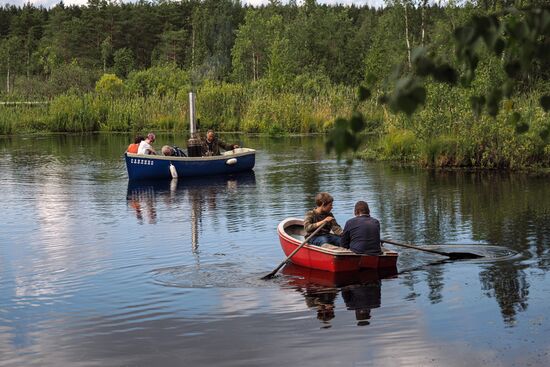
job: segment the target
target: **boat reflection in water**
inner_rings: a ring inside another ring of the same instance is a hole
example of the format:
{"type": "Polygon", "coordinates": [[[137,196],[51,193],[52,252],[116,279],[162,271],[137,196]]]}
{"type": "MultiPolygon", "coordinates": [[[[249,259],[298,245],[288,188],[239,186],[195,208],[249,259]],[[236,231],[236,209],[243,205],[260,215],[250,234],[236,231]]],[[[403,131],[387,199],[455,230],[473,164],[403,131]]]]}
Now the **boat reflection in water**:
{"type": "Polygon", "coordinates": [[[395,277],[397,276],[397,268],[381,270],[365,270],[350,272],[330,272],[303,267],[290,263],[283,268],[282,272],[287,278],[287,284],[304,295],[307,307],[317,310],[317,317],[323,324],[324,329],[330,327],[330,320],[335,317],[335,300],[340,292],[348,310],[354,311],[358,326],[368,325],[371,317],[371,309],[381,307],[381,279],[395,277]]]}
{"type": "Polygon", "coordinates": [[[198,228],[204,209],[215,210],[217,196],[236,191],[239,187],[250,186],[255,186],[255,175],[253,170],[241,173],[221,176],[196,177],[165,180],[128,180],[127,205],[134,210],[137,220],[139,224],[156,224],[158,220],[158,211],[171,210],[178,216],[178,210],[183,217],[190,218],[193,251],[198,249],[198,228]]]}

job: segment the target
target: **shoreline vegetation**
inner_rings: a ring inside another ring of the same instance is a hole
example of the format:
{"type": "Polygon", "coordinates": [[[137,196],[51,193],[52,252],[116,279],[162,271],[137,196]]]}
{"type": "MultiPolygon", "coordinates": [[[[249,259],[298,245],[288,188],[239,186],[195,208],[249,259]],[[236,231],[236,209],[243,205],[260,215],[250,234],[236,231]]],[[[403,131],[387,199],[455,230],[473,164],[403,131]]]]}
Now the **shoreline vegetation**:
{"type": "Polygon", "coordinates": [[[479,63],[477,75],[470,87],[452,87],[428,81],[426,105],[411,116],[393,113],[377,101],[388,89],[387,76],[394,72],[393,64],[406,69],[411,45],[431,44],[431,52],[453,63],[452,30],[476,15],[489,14],[502,5],[495,0],[495,8],[474,1],[463,6],[417,5],[396,1],[382,9],[354,6],[322,5],[310,0],[299,6],[272,1],[268,6],[254,7],[227,0],[122,4],[92,0],[85,6],[66,6],[59,4],[50,9],[26,5],[22,8],[5,5],[0,10],[0,135],[37,133],[124,132],[162,131],[183,133],[188,130],[188,92],[193,91],[197,94],[197,115],[200,128],[272,135],[327,133],[333,128],[336,119],[360,111],[367,120],[363,134],[368,136],[356,156],[369,160],[383,160],[426,167],[531,170],[547,171],[550,166],[550,115],[539,106],[540,97],[550,91],[550,65],[537,65],[532,74],[520,76],[514,96],[500,102],[500,109],[496,117],[472,113],[471,99],[503,83],[502,60],[488,53],[479,63]],[[363,103],[357,103],[357,87],[368,82],[373,96],[363,103]]]}

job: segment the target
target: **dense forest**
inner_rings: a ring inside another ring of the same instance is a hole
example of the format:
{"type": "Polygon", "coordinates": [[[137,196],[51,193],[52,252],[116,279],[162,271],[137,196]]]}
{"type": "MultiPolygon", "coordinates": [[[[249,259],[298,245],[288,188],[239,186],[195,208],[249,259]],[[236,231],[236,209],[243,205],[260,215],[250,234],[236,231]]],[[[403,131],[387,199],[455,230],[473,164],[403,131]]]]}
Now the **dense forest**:
{"type": "MultiPolygon", "coordinates": [[[[187,129],[187,93],[193,89],[197,94],[197,112],[201,128],[212,127],[220,130],[281,134],[331,131],[338,117],[348,117],[358,110],[367,118],[359,131],[379,137],[361,153],[368,158],[397,160],[433,166],[465,166],[515,168],[550,165],[550,116],[538,103],[542,96],[550,94],[550,60],[537,61],[528,72],[514,74],[513,94],[496,101],[500,109],[487,115],[472,110],[472,98],[503,84],[510,75],[502,66],[504,59],[485,50],[476,64],[477,72],[469,85],[451,86],[427,79],[425,105],[410,115],[392,111],[378,98],[393,88],[397,76],[412,72],[416,49],[423,46],[434,59],[458,66],[455,41],[457,29],[472,19],[488,15],[514,20],[515,15],[504,10],[513,5],[525,8],[546,6],[544,0],[480,0],[439,4],[422,0],[391,0],[382,8],[318,4],[313,0],[283,2],[272,0],[266,6],[254,7],[230,0],[140,1],[136,3],[91,0],[84,6],[67,6],[61,3],[49,9],[27,5],[20,7],[6,5],[0,8],[0,127],[0,135],[41,131],[63,132],[164,130],[182,132],[187,129]],[[357,99],[357,89],[366,84],[372,97],[360,104],[357,99]],[[44,104],[24,104],[20,102],[48,102],[44,104]]],[[[538,41],[549,46],[545,35],[538,35],[538,41]]]]}

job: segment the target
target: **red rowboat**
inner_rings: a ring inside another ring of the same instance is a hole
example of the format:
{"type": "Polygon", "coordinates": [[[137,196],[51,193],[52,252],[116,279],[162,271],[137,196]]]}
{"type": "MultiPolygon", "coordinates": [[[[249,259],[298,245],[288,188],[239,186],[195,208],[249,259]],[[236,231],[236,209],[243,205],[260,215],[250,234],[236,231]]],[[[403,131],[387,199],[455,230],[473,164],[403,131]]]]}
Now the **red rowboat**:
{"type": "MultiPolygon", "coordinates": [[[[310,268],[334,272],[344,272],[355,271],[363,268],[370,269],[379,269],[396,268],[398,253],[384,249],[383,254],[378,256],[374,255],[356,254],[350,250],[336,247],[328,248],[306,244],[292,257],[290,261],[298,265],[310,268]]],[[[277,228],[281,246],[286,256],[290,255],[301,243],[304,239],[305,231],[303,225],[303,220],[298,218],[288,218],[279,223],[277,228]]]]}

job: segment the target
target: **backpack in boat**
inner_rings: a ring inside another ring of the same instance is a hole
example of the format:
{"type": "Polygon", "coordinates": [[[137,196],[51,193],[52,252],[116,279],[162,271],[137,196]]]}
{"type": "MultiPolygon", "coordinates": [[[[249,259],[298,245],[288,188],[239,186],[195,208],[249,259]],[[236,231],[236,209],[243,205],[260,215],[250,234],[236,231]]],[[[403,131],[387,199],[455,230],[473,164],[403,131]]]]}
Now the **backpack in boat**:
{"type": "Polygon", "coordinates": [[[174,156],[181,157],[187,157],[187,156],[183,150],[176,146],[172,146],[172,147],[174,151],[174,156]]]}

